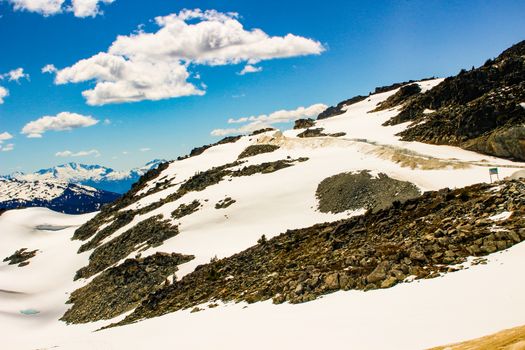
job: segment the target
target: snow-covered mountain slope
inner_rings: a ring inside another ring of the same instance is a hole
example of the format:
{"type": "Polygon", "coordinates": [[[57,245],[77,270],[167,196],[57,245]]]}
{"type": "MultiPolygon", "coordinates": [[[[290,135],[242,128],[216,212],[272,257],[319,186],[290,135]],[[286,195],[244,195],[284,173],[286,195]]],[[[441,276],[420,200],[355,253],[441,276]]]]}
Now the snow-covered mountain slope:
{"type": "MultiPolygon", "coordinates": [[[[455,147],[430,145],[416,142],[403,142],[396,136],[407,124],[386,127],[381,125],[397,113],[397,109],[369,113],[380,103],[398,91],[394,91],[373,95],[366,100],[349,106],[344,114],[317,122],[315,127],[321,127],[331,133],[345,132],[346,136],[338,137],[327,136],[307,138],[296,137],[305,130],[271,131],[253,136],[244,136],[237,141],[212,147],[200,155],[171,163],[155,178],[147,182],[96,218],[89,234],[94,234],[114,223],[118,213],[129,211],[133,220],[112,230],[104,230],[102,244],[115,239],[141,222],[159,215],[178,227],[179,234],[168,240],[161,246],[148,249],[142,255],[163,251],[195,255],[195,259],[183,265],[177,275],[180,277],[214,257],[226,257],[254,245],[263,233],[269,239],[289,229],[305,227],[321,222],[332,221],[364,213],[364,208],[335,213],[323,213],[318,210],[316,191],[319,184],[326,178],[341,173],[368,170],[375,174],[384,173],[395,180],[411,182],[422,191],[436,190],[447,187],[461,187],[476,183],[490,181],[489,168],[498,167],[502,178],[522,169],[525,164],[478,154],[455,147]],[[216,171],[209,171],[214,167],[228,166],[234,172],[246,167],[256,167],[262,164],[303,158],[309,158],[304,162],[292,161],[293,165],[277,171],[258,172],[245,176],[241,174],[226,174],[217,182],[206,183],[193,189],[185,184],[201,181],[194,176],[200,173],[206,178],[217,177],[216,171]],[[235,164],[240,153],[250,146],[267,144],[279,146],[277,150],[242,159],[243,164],[235,164]],[[172,211],[197,200],[201,206],[196,212],[178,219],[171,216],[172,211]],[[216,209],[215,204],[229,196],[236,202],[224,209],[216,209]]],[[[421,82],[422,90],[427,90],[443,81],[439,79],[421,82]]],[[[121,259],[134,256],[136,252],[130,252],[121,259]]]]}
{"type": "Polygon", "coordinates": [[[6,177],[7,178],[28,181],[57,181],[84,185],[111,192],[120,193],[126,193],[137,180],[148,171],[157,167],[166,160],[155,159],[149,162],[142,167],[136,168],[129,171],[117,171],[110,168],[98,165],[88,165],[76,163],[69,163],[38,171],[29,174],[17,173],[12,174],[6,177]]]}
{"type": "Polygon", "coordinates": [[[0,209],[11,209],[29,207],[45,207],[60,212],[74,214],[78,214],[97,211],[105,204],[109,203],[117,199],[119,195],[111,192],[98,190],[91,187],[62,182],[52,181],[31,181],[0,179],[0,209]]]}
{"type": "MultiPolygon", "coordinates": [[[[0,215],[0,232],[12,237],[53,229],[58,251],[68,250],[69,266],[39,264],[38,251],[27,266],[1,265],[0,322],[7,324],[7,343],[16,348],[147,348],[173,345],[194,349],[225,348],[322,348],[331,346],[365,349],[401,348],[414,349],[453,342],[525,323],[525,305],[521,299],[525,285],[519,277],[519,260],[523,258],[525,233],[517,226],[523,222],[523,182],[515,181],[454,191],[433,192],[400,204],[404,194],[460,187],[490,181],[489,169],[497,166],[501,179],[523,169],[525,163],[495,158],[453,147],[401,141],[396,135],[410,124],[382,125],[400,111],[399,107],[374,112],[378,104],[397,93],[398,89],[373,95],[345,107],[343,114],[315,122],[316,131],[302,129],[266,132],[234,138],[213,146],[198,155],[171,162],[145,174],[132,190],[77,229],[69,228],[57,231],[62,215],[52,222],[44,212],[21,210],[0,215]],[[42,288],[39,281],[28,281],[28,275],[55,268],[62,276],[54,290],[42,288]],[[96,329],[125,319],[140,322],[92,333],[96,329]],[[482,265],[468,255],[486,255],[497,250],[482,265]],[[309,301],[303,304],[271,304],[272,297],[275,303],[309,301]],[[457,269],[460,263],[466,267],[450,275],[445,272],[457,269]],[[393,206],[381,211],[383,202],[393,202],[393,206]],[[20,337],[30,326],[32,337],[20,337]],[[337,204],[324,210],[323,201],[337,204]],[[58,321],[62,315],[71,325],[58,321]],[[240,301],[223,305],[222,300],[240,301]],[[499,284],[509,288],[493,288],[499,284]]],[[[22,248],[32,251],[39,249],[38,245],[27,246],[15,238],[1,239],[6,258],[22,248]]],[[[438,79],[418,83],[424,92],[442,82],[438,79]]]]}
{"type": "Polygon", "coordinates": [[[421,349],[480,336],[525,323],[524,283],[521,270],[525,247],[522,243],[507,250],[489,255],[485,264],[464,264],[468,268],[433,279],[425,279],[398,285],[393,288],[368,291],[340,291],[308,303],[273,305],[270,301],[256,304],[224,304],[195,313],[185,310],[125,326],[93,332],[108,322],[99,322],[82,325],[68,325],[57,320],[70,306],[63,303],[68,294],[86,283],[82,281],[73,282],[71,277],[76,270],[88,263],[88,254],[75,254],[82,242],[69,240],[75,229],[94,215],[69,216],[42,209],[35,208],[7,212],[0,216],[0,257],[8,256],[16,249],[38,250],[27,266],[0,265],[0,323],[2,327],[2,346],[8,349],[148,349],[160,347],[182,347],[186,349],[252,349],[285,348],[317,349],[329,347],[340,347],[356,349],[421,349]]]}

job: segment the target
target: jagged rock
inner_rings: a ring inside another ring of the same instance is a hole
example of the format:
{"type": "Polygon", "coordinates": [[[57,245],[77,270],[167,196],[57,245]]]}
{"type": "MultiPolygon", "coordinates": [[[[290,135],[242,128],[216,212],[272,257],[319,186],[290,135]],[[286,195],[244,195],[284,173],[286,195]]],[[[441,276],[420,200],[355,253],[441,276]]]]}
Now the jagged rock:
{"type": "Polygon", "coordinates": [[[299,119],[295,121],[294,125],[294,129],[297,129],[310,128],[314,126],[315,126],[315,120],[310,118],[306,119],[299,119]]]}
{"type": "Polygon", "coordinates": [[[388,98],[377,106],[374,111],[375,112],[395,107],[400,105],[406,102],[410,98],[415,95],[420,93],[422,88],[417,84],[408,84],[410,85],[405,85],[400,88],[396,93],[388,98]]]}
{"type": "Polygon", "coordinates": [[[38,250],[31,251],[27,251],[27,248],[21,248],[14,253],[10,256],[3,259],[3,262],[9,262],[9,265],[14,265],[18,264],[19,267],[27,266],[30,262],[28,260],[34,257],[38,251],[38,250]]]}
{"type": "Polygon", "coordinates": [[[469,71],[463,70],[456,76],[449,78],[426,93],[413,96],[404,106],[399,114],[385,124],[391,125],[411,121],[415,122],[399,134],[404,140],[453,145],[495,156],[520,160],[525,160],[525,110],[521,104],[525,99],[525,40],[504,51],[496,60],[490,60],[484,65],[469,71]],[[424,110],[434,110],[429,114],[424,110]]]}
{"type": "Polygon", "coordinates": [[[336,290],[340,288],[339,274],[338,273],[334,273],[326,276],[324,281],[326,286],[329,290],[336,290]]]}
{"type": "Polygon", "coordinates": [[[329,107],[318,115],[317,120],[320,120],[328,118],[339,115],[345,113],[344,108],[351,105],[359,102],[364,100],[368,97],[359,95],[346,100],[341,102],[336,106],[329,107]]]}

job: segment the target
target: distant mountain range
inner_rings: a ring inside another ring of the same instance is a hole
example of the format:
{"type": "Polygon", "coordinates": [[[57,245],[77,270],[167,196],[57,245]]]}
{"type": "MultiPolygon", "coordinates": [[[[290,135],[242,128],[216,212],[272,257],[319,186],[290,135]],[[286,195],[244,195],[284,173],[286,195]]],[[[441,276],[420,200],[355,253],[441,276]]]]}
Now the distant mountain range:
{"type": "Polygon", "coordinates": [[[14,173],[3,178],[8,179],[32,182],[36,181],[51,182],[57,182],[76,184],[92,187],[99,190],[112,192],[122,194],[128,191],[135,182],[148,171],[155,168],[166,160],[156,159],[149,162],[142,167],[132,169],[129,171],[119,171],[100,165],[87,165],[73,162],[61,165],[27,174],[21,173],[14,173]]]}
{"type": "Polygon", "coordinates": [[[91,212],[99,210],[104,204],[112,202],[121,196],[119,194],[89,187],[65,182],[51,181],[39,181],[41,180],[30,181],[11,179],[0,179],[0,209],[12,209],[30,207],[46,207],[55,211],[71,214],[79,214],[91,212]]]}

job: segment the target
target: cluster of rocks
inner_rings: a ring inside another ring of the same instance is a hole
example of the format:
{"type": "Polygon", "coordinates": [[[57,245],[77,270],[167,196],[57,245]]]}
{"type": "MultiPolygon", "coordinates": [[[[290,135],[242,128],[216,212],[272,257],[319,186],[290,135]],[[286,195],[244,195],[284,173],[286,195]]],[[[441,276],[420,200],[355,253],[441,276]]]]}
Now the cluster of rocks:
{"type": "Polygon", "coordinates": [[[38,251],[39,250],[29,251],[28,252],[27,248],[21,248],[14,253],[10,256],[3,259],[3,262],[8,262],[10,266],[11,265],[15,265],[18,264],[18,267],[28,266],[29,262],[28,260],[34,257],[38,251]]]}
{"type": "Polygon", "coordinates": [[[222,209],[226,208],[230,206],[236,202],[237,201],[231,198],[232,197],[228,197],[224,199],[215,204],[215,209],[222,209]]]}
{"type": "Polygon", "coordinates": [[[298,134],[297,137],[301,138],[320,137],[326,136],[337,137],[341,137],[346,135],[346,133],[342,132],[327,134],[323,132],[324,128],[315,128],[311,129],[307,129],[304,131],[298,134]]]}
{"type": "Polygon", "coordinates": [[[161,245],[166,240],[173,237],[179,233],[177,226],[172,226],[167,220],[163,221],[160,215],[144,220],[115,238],[97,247],[91,254],[89,258],[89,264],[76,272],[75,280],[81,278],[88,278],[105,269],[111,266],[135,251],[142,251],[151,247],[155,247],[161,245]]]}
{"type": "Polygon", "coordinates": [[[390,125],[413,120],[413,126],[399,134],[404,140],[453,145],[495,156],[525,161],[525,110],[521,105],[525,100],[525,40],[507,50],[494,60],[489,60],[482,66],[469,71],[463,70],[456,76],[449,78],[426,93],[413,96],[404,106],[401,112],[386,123],[390,125]]]}
{"type": "Polygon", "coordinates": [[[191,214],[197,211],[201,205],[201,203],[197,200],[195,200],[188,204],[182,204],[175,210],[171,213],[172,218],[177,219],[179,219],[183,217],[191,214]]]}
{"type": "Polygon", "coordinates": [[[378,105],[372,112],[375,112],[392,108],[398,106],[402,105],[404,103],[412,97],[420,93],[421,91],[419,84],[408,84],[410,85],[405,85],[400,88],[397,92],[378,105]]]}
{"type": "Polygon", "coordinates": [[[62,316],[61,320],[71,323],[83,323],[105,319],[110,319],[130,310],[136,306],[147,296],[162,287],[168,277],[173,275],[178,269],[178,265],[191,260],[195,257],[177,254],[158,253],[144,258],[127,259],[122,264],[108,269],[94,278],[89,284],[73,292],[67,302],[74,305],[62,316]]]}
{"type": "Polygon", "coordinates": [[[294,125],[293,129],[301,129],[310,128],[315,126],[315,120],[310,118],[306,118],[308,119],[299,119],[294,122],[294,125]]]}
{"type": "Polygon", "coordinates": [[[240,159],[254,156],[260,154],[273,152],[280,148],[280,147],[276,145],[266,144],[254,144],[256,145],[251,145],[242,151],[238,157],[238,159],[240,159]]]}
{"type": "Polygon", "coordinates": [[[275,128],[269,127],[268,128],[264,128],[253,131],[250,135],[251,136],[253,136],[261,134],[267,132],[276,130],[275,128]]]}
{"type": "Polygon", "coordinates": [[[201,146],[199,147],[193,148],[188,155],[184,156],[180,156],[176,159],[178,160],[183,160],[192,157],[197,156],[201,154],[208,149],[214,146],[220,145],[222,144],[233,143],[239,140],[239,139],[243,136],[240,135],[236,136],[229,136],[222,139],[215,143],[201,146]]]}
{"type": "Polygon", "coordinates": [[[336,116],[345,113],[345,112],[344,108],[348,106],[362,101],[366,99],[367,97],[368,96],[364,96],[358,95],[351,98],[341,102],[335,106],[328,107],[325,111],[322,112],[318,115],[317,120],[320,120],[336,116]]]}
{"type": "MultiPolygon", "coordinates": [[[[408,81],[399,83],[395,83],[387,86],[376,87],[373,93],[371,91],[368,96],[358,95],[353,97],[347,100],[341,102],[335,106],[328,107],[327,109],[318,115],[317,120],[325,119],[339,115],[345,113],[345,108],[351,105],[362,101],[368,98],[372,94],[384,93],[401,87],[405,85],[411,84],[417,82],[413,80],[408,81]]],[[[426,78],[421,80],[422,81],[435,79],[435,76],[430,78],[426,78]]]]}
{"type": "Polygon", "coordinates": [[[357,210],[363,208],[374,211],[386,208],[396,201],[402,202],[420,195],[419,189],[413,184],[409,182],[396,180],[389,177],[385,174],[381,173],[374,177],[366,170],[356,173],[342,173],[327,178],[320,183],[316,191],[316,196],[318,200],[318,209],[322,212],[340,213],[349,210],[357,210]]]}
{"type": "Polygon", "coordinates": [[[276,303],[288,302],[295,303],[310,301],[324,294],[339,290],[388,288],[411,279],[431,278],[459,269],[469,256],[481,256],[511,247],[525,239],[525,181],[513,180],[490,185],[480,184],[456,190],[445,189],[435,192],[426,192],[421,196],[376,212],[369,211],[365,215],[336,222],[316,225],[305,229],[291,230],[269,240],[260,240],[259,244],[233,256],[198,266],[195,271],[149,295],[120,325],[184,309],[192,308],[203,303],[217,300],[254,302],[271,299],[276,303]]]}

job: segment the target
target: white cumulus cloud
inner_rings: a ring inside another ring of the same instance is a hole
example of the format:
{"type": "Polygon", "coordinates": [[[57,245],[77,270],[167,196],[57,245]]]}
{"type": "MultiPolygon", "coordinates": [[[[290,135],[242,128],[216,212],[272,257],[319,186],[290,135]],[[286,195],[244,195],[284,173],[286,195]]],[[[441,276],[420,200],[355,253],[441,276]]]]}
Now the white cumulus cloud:
{"type": "Polygon", "coordinates": [[[81,18],[90,17],[94,17],[98,15],[104,13],[100,10],[99,3],[107,4],[111,4],[116,0],[72,0],[71,8],[75,16],[81,18]]]}
{"type": "Polygon", "coordinates": [[[318,54],[325,50],[322,44],[317,41],[292,34],[281,36],[270,36],[260,29],[245,30],[236,13],[222,13],[212,10],[184,10],[179,13],[156,18],[155,22],[159,28],[156,32],[145,32],[142,28],[130,35],[117,37],[108,50],[97,54],[58,71],[55,80],[56,84],[76,83],[95,80],[95,88],[82,92],[88,104],[95,105],[146,100],[155,100],[192,95],[201,95],[205,92],[188,81],[190,67],[197,65],[213,66],[246,63],[245,70],[258,70],[255,64],[264,60],[318,54]]]}
{"type": "Polygon", "coordinates": [[[57,72],[57,68],[52,64],[46,64],[41,70],[42,73],[55,73],[57,72]]]}
{"type": "Polygon", "coordinates": [[[6,132],[2,132],[4,133],[0,133],[0,144],[1,144],[5,141],[12,139],[13,137],[10,133],[6,132]]]}
{"type": "Polygon", "coordinates": [[[13,6],[14,10],[20,10],[37,13],[47,17],[48,16],[57,14],[62,12],[62,6],[66,0],[8,0],[13,6]]]}
{"type": "Polygon", "coordinates": [[[25,73],[23,68],[18,68],[1,75],[0,78],[3,79],[8,79],[8,81],[14,81],[19,82],[21,78],[22,79],[24,78],[28,80],[30,79],[29,74],[25,73]]]}
{"type": "Polygon", "coordinates": [[[241,133],[248,133],[263,128],[269,127],[274,124],[290,122],[298,119],[315,117],[325,110],[328,106],[321,104],[315,104],[308,107],[299,107],[293,110],[279,110],[272,113],[234,119],[229,119],[227,124],[245,124],[240,127],[223,129],[215,129],[210,133],[214,136],[222,136],[241,133]]]}
{"type": "Polygon", "coordinates": [[[239,75],[244,75],[250,73],[255,73],[260,72],[264,69],[261,67],[259,67],[248,64],[239,72],[239,75]]]}
{"type": "Polygon", "coordinates": [[[40,138],[46,131],[63,131],[92,126],[98,123],[99,121],[90,116],[85,116],[80,114],[67,112],[62,112],[54,116],[45,116],[30,122],[25,125],[22,130],[22,134],[24,134],[29,138],[40,138]]]}
{"type": "Polygon", "coordinates": [[[69,150],[58,152],[54,155],[57,157],[85,157],[89,156],[98,157],[100,156],[100,152],[95,149],[90,150],[75,152],[69,151],[69,150]]]}
{"type": "Polygon", "coordinates": [[[111,4],[116,0],[73,0],[69,3],[66,3],[66,0],[6,0],[13,5],[14,10],[19,11],[26,11],[40,14],[46,17],[64,12],[64,11],[73,12],[74,16],[79,18],[94,17],[103,13],[100,9],[100,4],[111,4]]]}

